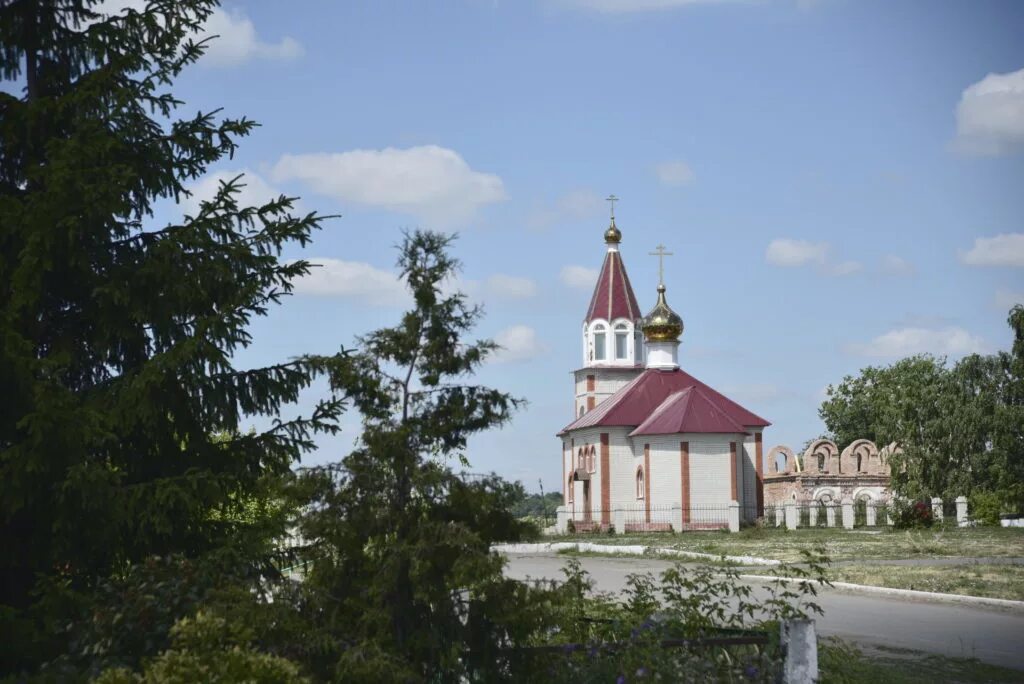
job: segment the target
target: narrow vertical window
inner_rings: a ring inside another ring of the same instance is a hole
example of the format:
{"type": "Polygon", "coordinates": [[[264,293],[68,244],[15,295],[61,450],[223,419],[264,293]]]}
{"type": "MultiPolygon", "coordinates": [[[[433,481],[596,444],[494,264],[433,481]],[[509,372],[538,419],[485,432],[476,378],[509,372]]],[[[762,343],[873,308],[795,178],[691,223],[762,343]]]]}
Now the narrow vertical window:
{"type": "Polygon", "coordinates": [[[602,361],[607,358],[606,340],[607,334],[604,326],[596,326],[594,334],[594,360],[602,361]]]}
{"type": "Polygon", "coordinates": [[[642,468],[638,468],[636,475],[636,499],[644,499],[644,473],[642,468]]]}
{"type": "Polygon", "coordinates": [[[619,360],[623,360],[627,358],[628,348],[628,327],[624,324],[619,323],[615,328],[615,358],[619,360]]]}

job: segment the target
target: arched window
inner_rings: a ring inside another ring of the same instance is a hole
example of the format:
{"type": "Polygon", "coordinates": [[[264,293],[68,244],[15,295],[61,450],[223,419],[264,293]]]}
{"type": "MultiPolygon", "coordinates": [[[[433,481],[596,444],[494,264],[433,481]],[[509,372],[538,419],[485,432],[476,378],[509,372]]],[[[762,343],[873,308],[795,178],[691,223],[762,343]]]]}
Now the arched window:
{"type": "Polygon", "coordinates": [[[588,466],[588,471],[594,474],[595,470],[595,450],[592,446],[589,451],[588,457],[589,461],[588,466]]]}
{"type": "Polygon", "coordinates": [[[623,360],[627,358],[628,346],[628,326],[624,323],[620,323],[615,326],[615,333],[614,337],[615,343],[615,358],[618,360],[623,360]]]}
{"type": "Polygon", "coordinates": [[[583,469],[585,465],[584,456],[584,451],[581,447],[577,454],[577,460],[576,467],[579,469],[583,469]]]}
{"type": "Polygon", "coordinates": [[[606,360],[607,356],[606,339],[607,337],[606,328],[603,324],[599,324],[594,327],[593,341],[594,339],[594,359],[598,361],[606,360]]]}
{"type": "Polygon", "coordinates": [[[573,476],[571,473],[568,478],[567,485],[567,503],[573,503],[574,499],[574,481],[573,476]]]}
{"type": "Polygon", "coordinates": [[[858,453],[856,456],[856,472],[861,473],[859,472],[863,472],[862,469],[862,458],[861,454],[858,453]]]}
{"type": "Polygon", "coordinates": [[[824,454],[819,453],[817,456],[818,468],[819,472],[826,472],[826,468],[825,461],[826,463],[826,458],[824,454]]]}
{"type": "Polygon", "coordinates": [[[636,499],[643,499],[645,494],[645,487],[643,467],[639,467],[636,472],[636,499]]]}
{"type": "Polygon", "coordinates": [[[579,410],[579,417],[581,417],[584,415],[585,411],[585,409],[583,405],[580,405],[579,410]]]}

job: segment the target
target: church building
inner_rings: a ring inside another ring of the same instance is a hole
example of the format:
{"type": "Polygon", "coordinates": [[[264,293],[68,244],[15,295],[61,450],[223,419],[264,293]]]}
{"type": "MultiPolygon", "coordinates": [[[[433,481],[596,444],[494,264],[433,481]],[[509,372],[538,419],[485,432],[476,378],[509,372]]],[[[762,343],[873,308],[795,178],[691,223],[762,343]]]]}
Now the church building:
{"type": "Polygon", "coordinates": [[[626,530],[717,528],[725,525],[731,501],[739,503],[741,519],[749,521],[763,514],[762,432],[770,423],[688,374],[679,366],[679,343],[684,328],[682,318],[668,306],[663,276],[657,287],[657,301],[643,317],[621,256],[621,231],[616,227],[614,213],[604,236],[607,252],[581,328],[582,366],[576,371],[572,422],[561,430],[564,502],[575,529],[608,528],[625,519],[626,530]]]}

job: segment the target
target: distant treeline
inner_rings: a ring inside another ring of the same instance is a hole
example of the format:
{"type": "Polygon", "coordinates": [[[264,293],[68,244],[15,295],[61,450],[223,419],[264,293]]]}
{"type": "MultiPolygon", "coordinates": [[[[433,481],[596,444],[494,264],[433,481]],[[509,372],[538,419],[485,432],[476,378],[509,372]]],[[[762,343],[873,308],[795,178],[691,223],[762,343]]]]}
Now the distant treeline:
{"type": "Polygon", "coordinates": [[[555,515],[555,510],[558,506],[563,504],[563,495],[558,492],[549,492],[542,495],[538,493],[526,494],[525,497],[515,504],[512,508],[512,512],[516,517],[539,516],[544,516],[551,517],[555,515]]]}

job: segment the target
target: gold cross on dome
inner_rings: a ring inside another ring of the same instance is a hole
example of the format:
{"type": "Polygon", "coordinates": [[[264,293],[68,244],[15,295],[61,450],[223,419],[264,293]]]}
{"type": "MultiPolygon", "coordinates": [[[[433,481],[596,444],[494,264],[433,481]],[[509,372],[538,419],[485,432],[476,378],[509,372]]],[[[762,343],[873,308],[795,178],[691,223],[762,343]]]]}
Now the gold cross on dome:
{"type": "Polygon", "coordinates": [[[614,208],[615,202],[620,200],[613,194],[606,198],[606,201],[610,202],[611,206],[611,218],[613,221],[615,217],[614,212],[614,208]]]}
{"type": "Polygon", "coordinates": [[[674,253],[665,251],[665,247],[662,243],[656,247],[656,251],[648,253],[651,255],[659,257],[659,285],[664,285],[663,276],[663,260],[664,256],[670,256],[674,253]]]}

